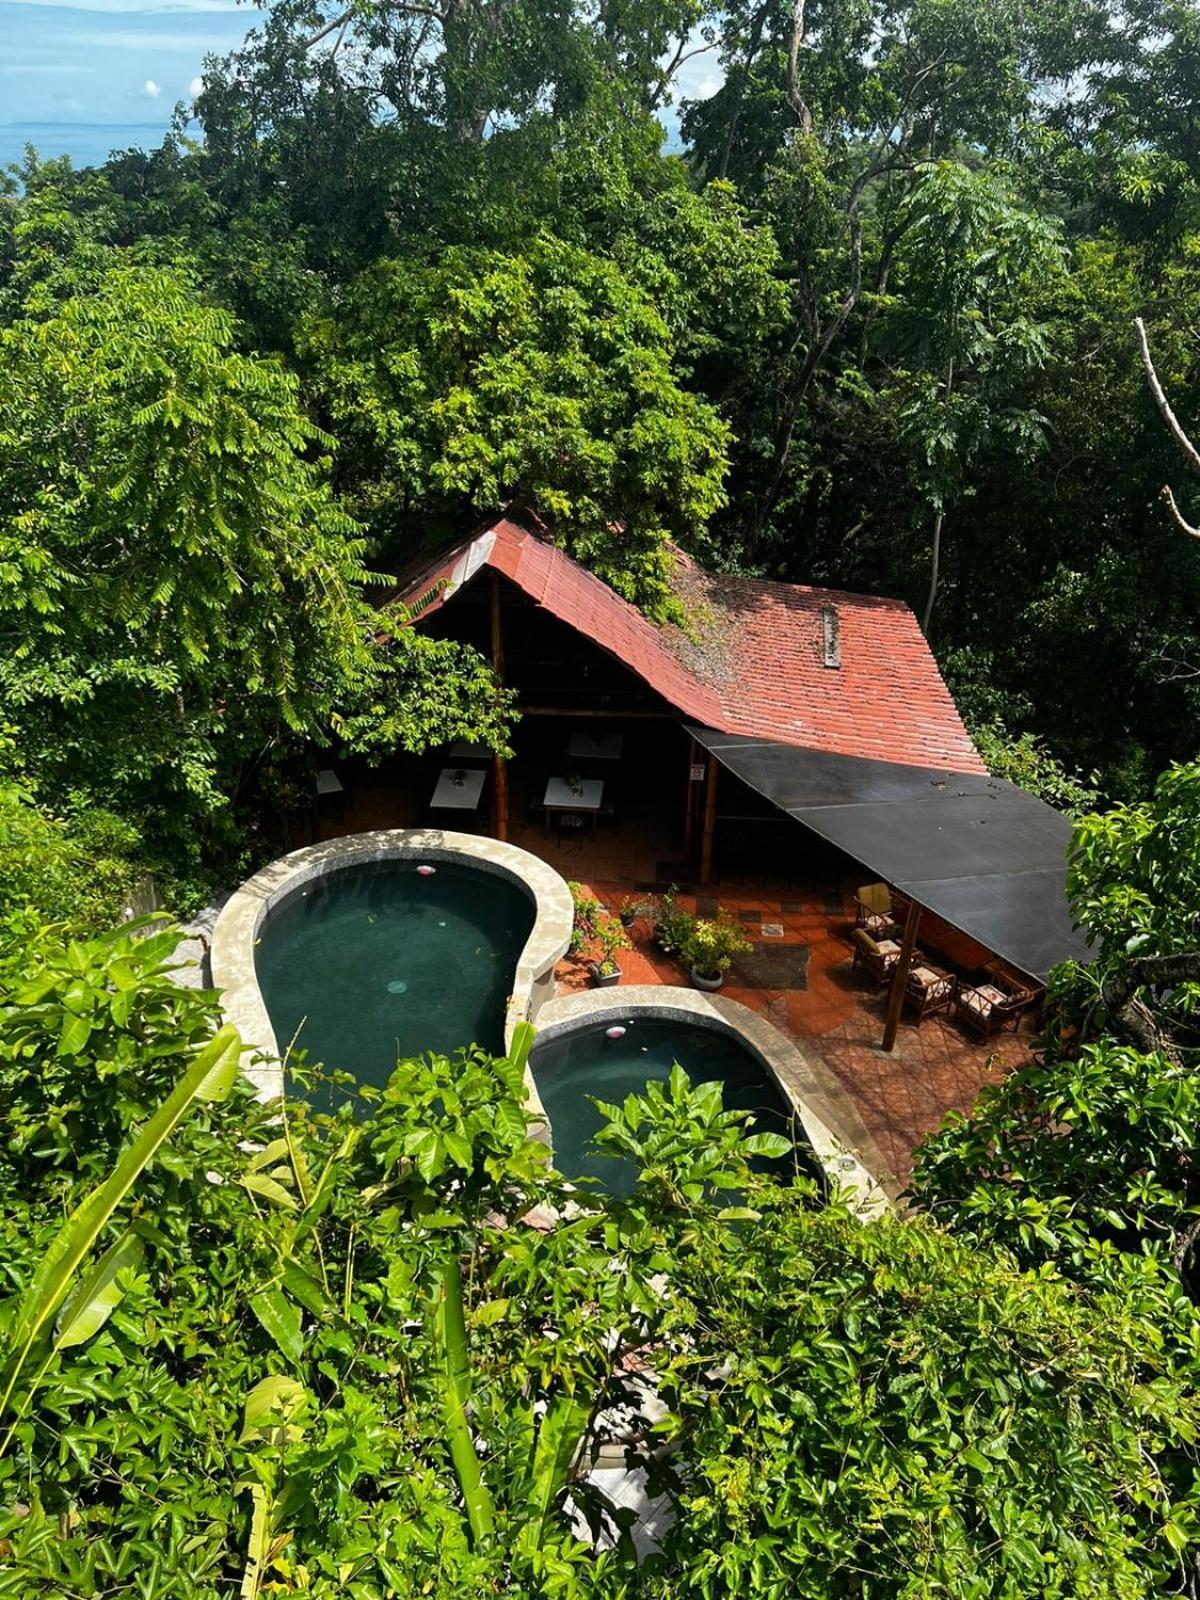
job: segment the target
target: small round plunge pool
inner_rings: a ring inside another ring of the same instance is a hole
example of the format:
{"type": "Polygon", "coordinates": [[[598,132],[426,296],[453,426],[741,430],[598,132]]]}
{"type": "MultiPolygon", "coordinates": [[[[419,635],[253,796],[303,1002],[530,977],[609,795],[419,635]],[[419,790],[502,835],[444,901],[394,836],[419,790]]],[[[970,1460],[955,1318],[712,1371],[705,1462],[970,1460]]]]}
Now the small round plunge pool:
{"type": "Polygon", "coordinates": [[[310,1061],[353,1073],[360,1084],[386,1085],[398,1060],[428,1052],[450,1053],[472,1043],[497,1054],[503,1051],[506,1005],[518,960],[535,921],[534,903],[514,880],[462,863],[438,859],[433,870],[412,856],[344,866],[308,881],[271,909],[259,928],[254,958],[258,984],[280,1048],[295,1037],[310,1061]]]}
{"type": "Polygon", "coordinates": [[[757,1053],[732,1032],[680,1017],[656,1017],[634,1009],[623,1015],[614,1011],[577,1021],[539,1037],[534,1046],[529,1065],[549,1126],[555,1165],[569,1179],[593,1178],[611,1195],[628,1195],[636,1175],[632,1165],[592,1149],[589,1144],[604,1122],[588,1096],[620,1105],[630,1093],[642,1094],[648,1081],[665,1082],[677,1062],[694,1085],[713,1080],[722,1082],[724,1108],[753,1113],[751,1132],[779,1132],[793,1142],[793,1150],[778,1160],[755,1159],[752,1165],[786,1179],[798,1171],[811,1176],[817,1171],[800,1118],[757,1053]]]}

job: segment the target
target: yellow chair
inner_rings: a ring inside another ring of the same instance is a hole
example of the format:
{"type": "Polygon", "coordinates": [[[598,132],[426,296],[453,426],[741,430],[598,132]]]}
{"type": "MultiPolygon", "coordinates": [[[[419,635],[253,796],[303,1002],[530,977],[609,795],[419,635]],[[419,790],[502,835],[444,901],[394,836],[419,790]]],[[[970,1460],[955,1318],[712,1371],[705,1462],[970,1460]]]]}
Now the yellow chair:
{"type": "Polygon", "coordinates": [[[861,966],[876,983],[881,986],[889,982],[900,954],[899,947],[892,941],[877,942],[864,928],[855,928],[853,935],[853,952],[852,969],[861,966]]]}
{"type": "Polygon", "coordinates": [[[886,884],[881,882],[860,887],[856,893],[856,924],[875,939],[888,938],[896,931],[897,926],[893,911],[892,893],[886,884]]]}

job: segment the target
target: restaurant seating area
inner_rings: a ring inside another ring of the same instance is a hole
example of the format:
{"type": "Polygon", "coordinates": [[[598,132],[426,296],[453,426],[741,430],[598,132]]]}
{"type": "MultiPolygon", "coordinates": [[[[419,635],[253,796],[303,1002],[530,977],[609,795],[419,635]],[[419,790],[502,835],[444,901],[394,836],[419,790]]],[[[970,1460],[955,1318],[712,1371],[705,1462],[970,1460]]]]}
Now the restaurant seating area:
{"type": "MultiPolygon", "coordinates": [[[[571,835],[591,831],[617,818],[625,735],[621,730],[581,727],[570,728],[559,749],[543,751],[537,772],[522,771],[525,799],[523,810],[527,820],[541,824],[547,834],[571,835]]],[[[426,766],[428,799],[422,821],[463,831],[485,831],[489,823],[494,766],[492,752],[484,745],[459,740],[437,753],[437,767],[426,766]]],[[[344,812],[346,791],[341,775],[332,768],[320,772],[315,795],[320,816],[335,820],[344,812]]]]}
{"type": "MultiPolygon", "coordinates": [[[[927,950],[917,940],[904,986],[903,1005],[905,1015],[918,1024],[928,1016],[947,1013],[974,1038],[986,1040],[1001,1032],[1019,1030],[1023,1017],[1037,1005],[1043,991],[1002,962],[990,961],[969,971],[955,971],[942,957],[927,950]]],[[[883,883],[872,883],[856,890],[853,965],[880,987],[890,986],[901,957],[903,927],[910,905],[883,883]]]]}

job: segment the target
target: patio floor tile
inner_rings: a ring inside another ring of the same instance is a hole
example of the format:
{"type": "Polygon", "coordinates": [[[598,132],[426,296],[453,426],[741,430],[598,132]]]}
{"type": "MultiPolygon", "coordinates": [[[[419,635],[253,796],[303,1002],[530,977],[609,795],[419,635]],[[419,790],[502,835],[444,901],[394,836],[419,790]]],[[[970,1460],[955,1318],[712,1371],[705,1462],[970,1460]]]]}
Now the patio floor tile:
{"type": "MultiPolygon", "coordinates": [[[[748,926],[755,920],[782,922],[783,938],[775,948],[805,947],[808,953],[806,989],[782,989],[727,983],[722,993],[761,1014],[807,1050],[819,1055],[842,1083],[899,1179],[908,1178],[915,1146],[953,1110],[968,1111],[981,1087],[1029,1059],[1030,1036],[1009,1034],[985,1044],[968,1037],[945,1015],[930,1016],[919,1023],[904,1015],[894,1052],[886,1056],[880,1049],[887,995],[851,966],[852,897],[844,896],[833,915],[836,898],[825,885],[804,891],[793,886],[775,891],[721,884],[715,893],[721,910],[748,926]]],[[[632,928],[633,949],[621,955],[625,982],[687,984],[682,967],[653,948],[649,921],[640,918],[632,928]]],[[[594,892],[614,907],[634,885],[611,877],[601,860],[594,878],[585,880],[594,892]]],[[[586,968],[578,961],[565,961],[557,971],[560,990],[572,991],[590,982],[586,968]]],[[[694,896],[680,894],[680,903],[691,910],[694,896]]]]}

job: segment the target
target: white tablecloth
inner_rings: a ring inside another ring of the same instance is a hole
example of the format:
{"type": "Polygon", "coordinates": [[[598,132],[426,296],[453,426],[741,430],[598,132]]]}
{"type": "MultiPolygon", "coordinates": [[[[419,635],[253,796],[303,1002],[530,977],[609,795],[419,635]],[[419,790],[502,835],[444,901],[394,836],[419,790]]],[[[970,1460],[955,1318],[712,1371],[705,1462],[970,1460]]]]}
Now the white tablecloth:
{"type": "Polygon", "coordinates": [[[544,797],[544,805],[549,810],[599,811],[602,803],[603,781],[594,779],[578,779],[572,788],[564,778],[551,777],[548,781],[544,797]]]}
{"type": "Polygon", "coordinates": [[[431,802],[432,809],[452,809],[475,810],[479,805],[486,775],[484,769],[444,768],[440,775],[431,802]]]}

